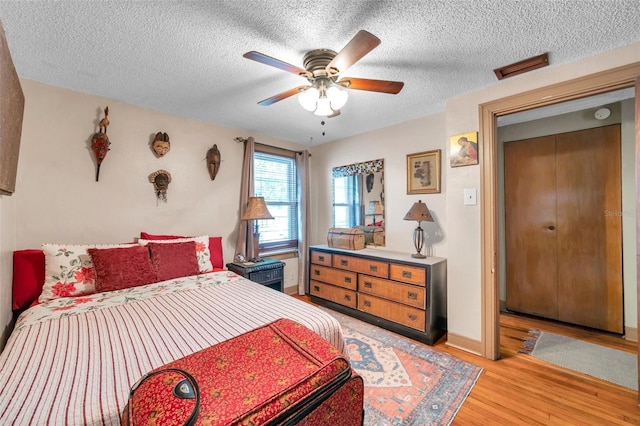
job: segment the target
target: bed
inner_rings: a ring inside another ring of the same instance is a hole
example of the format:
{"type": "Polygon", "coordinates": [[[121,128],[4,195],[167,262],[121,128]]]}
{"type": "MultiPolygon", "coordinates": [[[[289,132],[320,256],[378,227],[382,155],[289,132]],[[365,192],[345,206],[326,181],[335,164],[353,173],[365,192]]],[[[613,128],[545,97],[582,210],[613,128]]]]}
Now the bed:
{"type": "Polygon", "coordinates": [[[250,330],[279,318],[289,318],[312,329],[346,354],[344,340],[339,323],[324,311],[297,299],[250,281],[231,272],[214,266],[210,272],[174,277],[167,280],[101,292],[98,256],[92,256],[96,275],[96,292],[56,298],[35,303],[20,315],[0,359],[0,424],[118,424],[131,386],[145,373],[171,361],[250,330]]]}

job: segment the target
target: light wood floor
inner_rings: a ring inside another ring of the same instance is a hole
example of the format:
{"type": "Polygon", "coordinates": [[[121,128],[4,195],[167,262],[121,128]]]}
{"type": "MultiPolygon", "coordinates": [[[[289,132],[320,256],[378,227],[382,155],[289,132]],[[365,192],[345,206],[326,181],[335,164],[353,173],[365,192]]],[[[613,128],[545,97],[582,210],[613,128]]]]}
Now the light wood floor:
{"type": "Polygon", "coordinates": [[[500,320],[501,360],[490,361],[450,347],[442,340],[436,344],[435,348],[482,366],[484,370],[469,396],[454,419],[453,425],[484,425],[488,424],[519,425],[640,425],[640,409],[638,405],[638,393],[630,389],[546,363],[529,355],[518,353],[531,328],[568,336],[637,354],[637,344],[625,340],[617,336],[543,320],[508,314],[502,314],[500,320]]]}
{"type": "Polygon", "coordinates": [[[533,318],[503,313],[500,320],[501,360],[491,361],[447,345],[444,337],[432,347],[483,367],[483,372],[453,421],[453,425],[606,425],[640,425],[640,410],[636,391],[552,365],[526,354],[518,353],[531,328],[573,337],[637,354],[637,344],[625,340],[615,335],[600,333],[596,331],[533,318]]]}

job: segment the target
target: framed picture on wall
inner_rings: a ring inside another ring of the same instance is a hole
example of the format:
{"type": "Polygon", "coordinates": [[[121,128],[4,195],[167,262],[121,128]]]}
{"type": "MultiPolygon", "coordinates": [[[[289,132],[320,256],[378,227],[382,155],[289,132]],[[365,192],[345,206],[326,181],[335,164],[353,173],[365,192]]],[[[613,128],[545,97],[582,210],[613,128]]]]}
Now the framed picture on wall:
{"type": "Polygon", "coordinates": [[[450,163],[451,167],[456,167],[472,165],[478,165],[478,132],[470,132],[456,135],[450,137],[450,163]]]}
{"type": "Polygon", "coordinates": [[[434,150],[430,151],[422,152],[407,155],[407,194],[414,194],[437,193],[441,193],[440,185],[441,171],[440,167],[441,155],[441,150],[434,150]]]}

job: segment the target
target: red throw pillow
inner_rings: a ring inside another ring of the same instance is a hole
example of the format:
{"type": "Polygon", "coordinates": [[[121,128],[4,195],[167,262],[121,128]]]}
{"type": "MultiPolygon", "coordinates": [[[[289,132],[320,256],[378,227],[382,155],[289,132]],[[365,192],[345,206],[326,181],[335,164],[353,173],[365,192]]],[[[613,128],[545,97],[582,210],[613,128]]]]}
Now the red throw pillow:
{"type": "Polygon", "coordinates": [[[134,247],[101,249],[93,248],[86,249],[92,259],[96,273],[96,281],[95,286],[97,292],[111,291],[148,284],[156,282],[156,275],[152,265],[149,253],[149,249],[145,246],[132,246],[134,247]]]}
{"type": "MultiPolygon", "coordinates": [[[[224,265],[222,245],[222,237],[218,236],[209,237],[209,244],[210,258],[212,265],[214,269],[223,269],[224,265]]],[[[164,240],[184,238],[191,238],[187,236],[163,235],[159,235],[149,234],[145,232],[140,232],[140,239],[153,240],[164,240]]]]}
{"type": "Polygon", "coordinates": [[[25,249],[13,251],[13,278],[12,287],[13,293],[12,310],[19,310],[30,306],[39,296],[42,290],[45,279],[45,257],[42,249],[25,249]]]}
{"type": "Polygon", "coordinates": [[[163,281],[175,278],[200,274],[198,260],[195,254],[196,250],[196,241],[166,244],[156,243],[149,243],[147,246],[149,247],[151,260],[158,281],[163,281]]]}

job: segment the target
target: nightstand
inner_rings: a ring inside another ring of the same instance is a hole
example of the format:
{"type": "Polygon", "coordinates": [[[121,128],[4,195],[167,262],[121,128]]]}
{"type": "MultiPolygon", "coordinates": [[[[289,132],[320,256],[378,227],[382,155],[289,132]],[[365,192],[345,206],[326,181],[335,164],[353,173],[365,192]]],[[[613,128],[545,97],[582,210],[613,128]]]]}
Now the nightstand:
{"type": "Polygon", "coordinates": [[[284,291],[284,279],[283,270],[285,263],[278,260],[266,258],[262,258],[260,262],[229,263],[226,265],[227,269],[250,280],[282,292],[284,291]]]}

